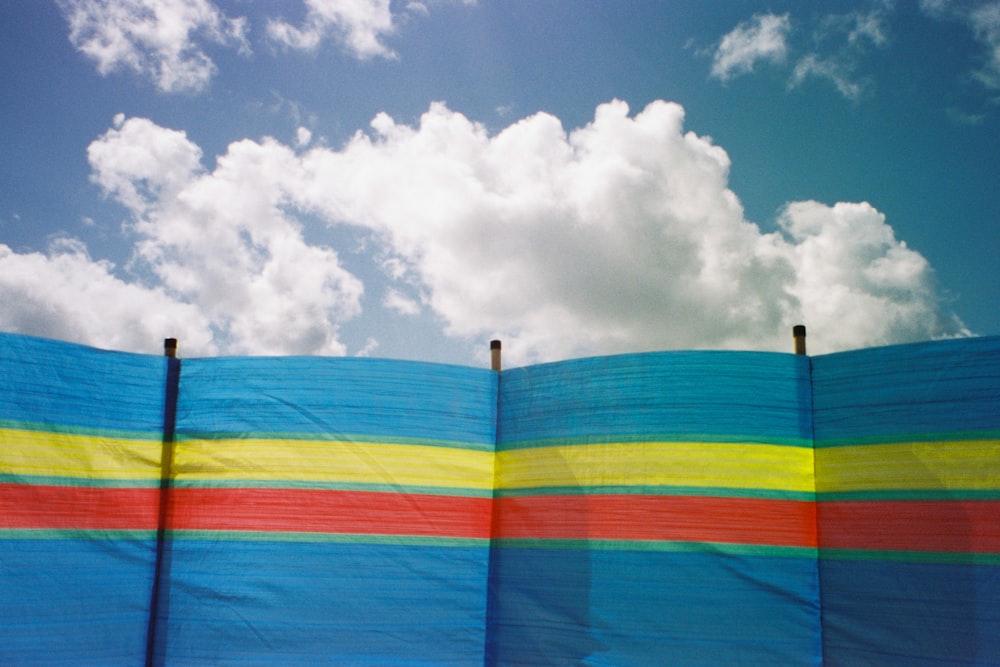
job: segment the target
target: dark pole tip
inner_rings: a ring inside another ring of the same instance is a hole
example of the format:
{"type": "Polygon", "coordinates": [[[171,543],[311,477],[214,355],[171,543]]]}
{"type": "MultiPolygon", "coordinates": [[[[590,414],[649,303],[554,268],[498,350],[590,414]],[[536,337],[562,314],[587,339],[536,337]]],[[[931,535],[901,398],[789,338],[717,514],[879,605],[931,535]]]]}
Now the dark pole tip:
{"type": "Polygon", "coordinates": [[[170,357],[175,357],[177,348],[177,338],[165,338],[164,341],[164,350],[165,356],[170,357]]]}
{"type": "Polygon", "coordinates": [[[793,328],[793,337],[806,337],[806,329],[805,325],[795,325],[793,328]]]}
{"type": "Polygon", "coordinates": [[[492,350],[497,349],[501,349],[501,341],[496,339],[490,341],[490,349],[492,350]]]}

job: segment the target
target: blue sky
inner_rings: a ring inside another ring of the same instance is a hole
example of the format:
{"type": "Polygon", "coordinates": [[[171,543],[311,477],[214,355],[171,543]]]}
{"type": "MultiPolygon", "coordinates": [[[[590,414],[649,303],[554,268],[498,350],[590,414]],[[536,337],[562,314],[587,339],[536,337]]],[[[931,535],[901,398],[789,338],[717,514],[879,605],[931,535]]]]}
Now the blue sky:
{"type": "Polygon", "coordinates": [[[0,3],[0,330],[157,354],[165,336],[179,337],[182,354],[358,354],[468,364],[484,364],[490,338],[501,337],[509,364],[661,348],[790,350],[790,325],[808,325],[811,354],[951,336],[1000,334],[1000,187],[1000,2],[701,2],[281,0],[68,0],[0,3]]]}

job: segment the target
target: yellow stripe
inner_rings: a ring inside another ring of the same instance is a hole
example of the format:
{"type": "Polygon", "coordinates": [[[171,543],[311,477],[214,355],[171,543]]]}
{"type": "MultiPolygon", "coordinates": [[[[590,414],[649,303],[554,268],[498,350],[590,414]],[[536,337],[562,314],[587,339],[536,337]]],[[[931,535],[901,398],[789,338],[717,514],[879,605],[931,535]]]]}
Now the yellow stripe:
{"type": "Polygon", "coordinates": [[[1000,490],[1000,469],[996,466],[1000,456],[1000,440],[971,440],[966,441],[898,443],[890,444],[820,448],[815,451],[819,492],[874,490],[1000,490]]]}
{"type": "Polygon", "coordinates": [[[813,492],[813,451],[807,448],[760,444],[664,442],[660,443],[620,443],[547,447],[504,451],[497,454],[497,484],[499,489],[588,486],[671,486],[778,490],[813,492]]]}
{"type": "Polygon", "coordinates": [[[0,474],[82,478],[89,479],[159,479],[162,442],[154,440],[141,440],[14,429],[0,429],[0,474]]]}
{"type": "Polygon", "coordinates": [[[457,488],[491,489],[493,482],[493,454],[489,452],[443,447],[362,442],[341,442],[298,440],[233,439],[229,440],[187,440],[177,443],[174,458],[174,478],[180,481],[233,480],[333,482],[431,486],[457,488]]]}

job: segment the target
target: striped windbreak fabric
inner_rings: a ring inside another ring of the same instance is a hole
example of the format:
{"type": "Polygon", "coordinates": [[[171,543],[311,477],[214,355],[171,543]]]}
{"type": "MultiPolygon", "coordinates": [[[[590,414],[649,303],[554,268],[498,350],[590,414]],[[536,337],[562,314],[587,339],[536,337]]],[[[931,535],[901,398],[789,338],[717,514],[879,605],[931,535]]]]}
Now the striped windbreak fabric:
{"type": "Polygon", "coordinates": [[[1000,337],[942,341],[818,356],[741,352],[664,352],[591,358],[503,370],[360,358],[218,358],[169,360],[0,333],[0,664],[646,665],[651,664],[997,664],[1000,655],[1000,337]]]}

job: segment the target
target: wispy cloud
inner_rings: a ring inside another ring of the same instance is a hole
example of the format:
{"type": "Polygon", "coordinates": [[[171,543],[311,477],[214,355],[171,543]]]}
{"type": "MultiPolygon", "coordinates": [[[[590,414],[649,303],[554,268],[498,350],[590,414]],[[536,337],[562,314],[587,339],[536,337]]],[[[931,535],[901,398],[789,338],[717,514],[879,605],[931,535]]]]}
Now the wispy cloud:
{"type": "Polygon", "coordinates": [[[381,42],[382,37],[391,34],[395,28],[389,0],[305,0],[307,12],[303,25],[297,27],[281,19],[270,19],[267,25],[267,32],[272,40],[290,48],[308,50],[316,49],[327,36],[336,36],[348,50],[359,58],[382,57],[395,57],[395,53],[381,42]]]}
{"type": "Polygon", "coordinates": [[[951,20],[966,23],[984,49],[982,65],[973,72],[974,77],[989,89],[1000,89],[1000,3],[994,0],[983,2],[956,2],[952,0],[921,0],[920,6],[926,15],[937,20],[951,20]]]}
{"type": "MultiPolygon", "coordinates": [[[[70,27],[69,39],[75,47],[94,62],[102,76],[121,70],[129,70],[148,78],[163,92],[196,92],[206,88],[218,67],[206,53],[207,45],[225,45],[248,53],[250,28],[246,17],[229,18],[210,0],[57,0],[70,27]]],[[[302,24],[294,25],[279,17],[265,19],[264,32],[271,43],[293,49],[311,51],[319,48],[326,41],[341,45],[352,57],[363,59],[376,57],[395,58],[395,53],[383,40],[395,32],[400,14],[393,11],[390,0],[302,0],[306,10],[302,24]]],[[[422,3],[409,3],[401,12],[413,15],[427,15],[429,7],[422,3]]]]}
{"type": "Polygon", "coordinates": [[[237,141],[206,171],[199,148],[184,135],[141,118],[120,119],[90,146],[94,182],[129,211],[134,257],[126,272],[89,257],[80,243],[67,241],[45,253],[20,254],[0,246],[0,329],[40,334],[77,331],[80,342],[141,350],[162,331],[181,332],[188,353],[341,354],[352,352],[339,339],[340,325],[362,314],[362,281],[343,267],[334,248],[308,243],[302,229],[317,220],[362,231],[373,245],[372,269],[384,271],[383,317],[431,312],[449,335],[464,340],[503,337],[512,363],[648,349],[705,347],[785,350],[790,325],[808,323],[814,352],[963,334],[963,324],[943,307],[927,259],[896,238],[884,215],[866,203],[790,202],[778,219],[779,233],[765,233],[745,217],[737,195],[728,188],[729,157],[722,148],[684,128],[684,110],[674,103],[654,102],[633,117],[625,103],[617,101],[599,106],[591,123],[568,133],[552,115],[540,113],[515,122],[497,134],[441,104],[433,104],[416,126],[402,125],[382,113],[339,150],[320,145],[304,152],[271,139],[237,141]]]}
{"type": "Polygon", "coordinates": [[[741,23],[721,39],[714,53],[711,75],[723,81],[727,81],[735,76],[752,72],[756,64],[761,61],[776,63],[785,62],[787,51],[786,39],[791,27],[789,15],[761,14],[741,23]]]}
{"type": "Polygon", "coordinates": [[[234,45],[247,50],[246,18],[227,18],[210,0],[58,0],[70,28],[69,41],[96,64],[101,75],[124,69],[149,77],[159,89],[166,92],[197,91],[205,87],[217,68],[202,48],[202,42],[234,45]]]}
{"type": "Polygon", "coordinates": [[[800,85],[809,78],[817,78],[829,80],[843,96],[849,100],[856,101],[860,98],[864,90],[863,85],[853,79],[848,66],[835,59],[822,60],[815,54],[808,54],[800,59],[796,64],[789,81],[789,87],[793,88],[800,85]]]}
{"type": "Polygon", "coordinates": [[[977,73],[977,77],[985,85],[993,89],[1000,89],[1000,3],[995,2],[982,5],[971,12],[969,16],[969,20],[977,39],[982,43],[986,50],[985,64],[977,73]]]}
{"type": "Polygon", "coordinates": [[[795,62],[788,83],[788,88],[796,88],[811,78],[831,82],[840,94],[853,101],[860,99],[870,82],[857,74],[863,56],[873,47],[884,48],[889,41],[886,19],[887,12],[891,10],[891,3],[883,2],[868,11],[826,15],[818,21],[812,33],[812,42],[806,45],[796,43],[802,40],[793,40],[790,15],[757,15],[748,21],[743,22],[722,38],[714,54],[711,76],[724,81],[739,75],[751,73],[758,62],[765,61],[777,65],[783,65],[790,61],[795,62]]]}

